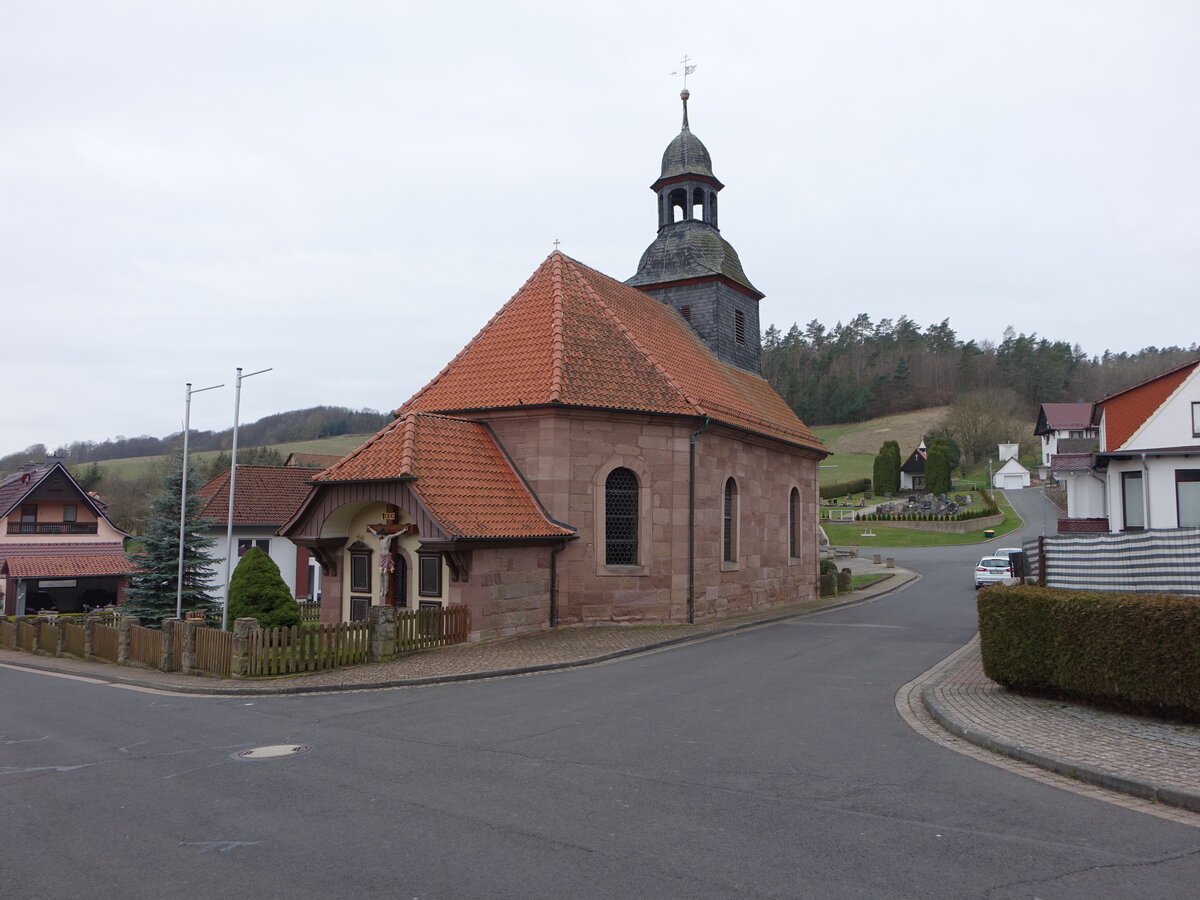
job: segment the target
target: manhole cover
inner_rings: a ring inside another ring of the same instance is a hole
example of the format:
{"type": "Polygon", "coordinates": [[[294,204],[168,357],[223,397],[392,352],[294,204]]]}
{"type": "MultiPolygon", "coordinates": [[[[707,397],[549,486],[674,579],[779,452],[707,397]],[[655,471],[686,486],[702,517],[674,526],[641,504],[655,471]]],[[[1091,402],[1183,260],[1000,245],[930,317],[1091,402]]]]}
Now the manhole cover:
{"type": "Polygon", "coordinates": [[[248,749],[235,754],[235,758],[253,760],[274,759],[292,756],[307,752],[312,748],[306,745],[285,744],[283,745],[273,745],[248,749]]]}

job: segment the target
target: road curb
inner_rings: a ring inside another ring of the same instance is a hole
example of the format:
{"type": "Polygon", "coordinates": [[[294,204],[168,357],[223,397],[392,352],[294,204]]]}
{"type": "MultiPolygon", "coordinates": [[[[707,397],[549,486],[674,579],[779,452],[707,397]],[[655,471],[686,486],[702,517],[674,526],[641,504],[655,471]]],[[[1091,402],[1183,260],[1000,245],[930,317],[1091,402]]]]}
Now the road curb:
{"type": "Polygon", "coordinates": [[[977,746],[1085,783],[1194,812],[1200,812],[1200,792],[1160,784],[1150,780],[1121,775],[1084,763],[1074,762],[1039,751],[972,726],[949,710],[936,695],[938,685],[929,685],[922,690],[921,699],[927,710],[942,727],[959,737],[977,746]]]}
{"type": "Polygon", "coordinates": [[[445,683],[456,683],[540,673],[598,664],[624,657],[707,639],[868,602],[893,593],[920,579],[919,574],[899,568],[890,580],[882,583],[878,589],[868,588],[860,596],[816,607],[719,627],[692,634],[683,635],[580,659],[534,664],[509,668],[453,673],[369,682],[317,685],[213,684],[182,685],[108,673],[104,671],[82,673],[46,662],[35,656],[29,659],[2,659],[0,664],[131,687],[181,694],[234,697],[241,696],[326,693],[422,686],[445,683]]]}

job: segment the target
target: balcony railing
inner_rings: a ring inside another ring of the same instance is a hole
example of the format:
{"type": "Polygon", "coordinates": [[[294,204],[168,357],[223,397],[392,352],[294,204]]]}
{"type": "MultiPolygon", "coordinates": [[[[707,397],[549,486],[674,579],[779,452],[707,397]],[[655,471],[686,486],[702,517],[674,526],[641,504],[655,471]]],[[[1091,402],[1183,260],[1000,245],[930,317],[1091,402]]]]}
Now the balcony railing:
{"type": "Polygon", "coordinates": [[[98,523],[94,522],[9,522],[7,529],[8,535],[35,535],[58,534],[78,535],[97,534],[98,530],[98,523]]]}

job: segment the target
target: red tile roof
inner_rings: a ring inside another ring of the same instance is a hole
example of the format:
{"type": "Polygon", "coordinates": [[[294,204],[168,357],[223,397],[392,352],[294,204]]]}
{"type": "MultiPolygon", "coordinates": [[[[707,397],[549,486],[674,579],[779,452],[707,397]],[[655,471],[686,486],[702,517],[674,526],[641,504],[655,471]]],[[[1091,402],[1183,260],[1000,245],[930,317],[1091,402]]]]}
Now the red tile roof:
{"type": "Polygon", "coordinates": [[[574,530],[550,520],[497,444],[486,424],[432,414],[408,413],[395,420],[362,447],[316,477],[318,483],[405,478],[412,479],[409,487],[428,511],[449,534],[461,538],[570,536],[574,530]]]}
{"type": "Polygon", "coordinates": [[[720,362],[673,309],[654,298],[598,272],[556,251],[550,255],[516,294],[441,372],[397,411],[445,412],[542,404],[557,404],[700,416],[826,453],[824,446],[763,378],[720,362]]]}
{"type": "MultiPolygon", "coordinates": [[[[248,466],[238,465],[235,487],[234,525],[279,525],[289,520],[311,490],[309,482],[321,472],[317,469],[300,467],[268,466],[248,466]]],[[[226,524],[228,520],[228,503],[230,470],[226,470],[212,479],[195,492],[206,500],[200,515],[217,524],[226,524]]]]}
{"type": "Polygon", "coordinates": [[[8,577],[17,578],[82,577],[127,574],[135,568],[123,552],[120,543],[109,542],[93,544],[13,544],[0,547],[0,562],[6,566],[8,577]]]}
{"type": "Polygon", "coordinates": [[[1141,426],[1169,397],[1200,363],[1198,359],[1130,388],[1112,395],[1098,402],[1104,413],[1106,452],[1121,448],[1141,426]]]}

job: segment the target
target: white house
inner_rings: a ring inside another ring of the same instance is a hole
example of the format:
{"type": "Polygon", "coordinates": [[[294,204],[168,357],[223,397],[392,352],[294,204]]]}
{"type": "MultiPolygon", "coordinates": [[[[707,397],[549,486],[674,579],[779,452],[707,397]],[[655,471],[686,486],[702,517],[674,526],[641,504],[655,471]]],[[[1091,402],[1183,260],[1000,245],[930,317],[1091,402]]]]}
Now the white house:
{"type": "Polygon", "coordinates": [[[1049,466],[1054,454],[1089,453],[1096,449],[1100,431],[1093,423],[1094,404],[1089,402],[1073,403],[1047,403],[1041,404],[1034,434],[1041,438],[1042,466],[1049,466]]]}
{"type": "Polygon", "coordinates": [[[902,464],[900,471],[900,487],[902,491],[925,491],[925,465],[927,457],[927,449],[923,439],[919,445],[902,464]]]}
{"type": "Polygon", "coordinates": [[[1098,424],[1098,452],[1059,454],[1052,457],[1053,476],[1067,485],[1068,517],[1059,521],[1059,531],[1135,531],[1147,528],[1200,527],[1200,358],[1096,403],[1093,421],[1098,424]]]}
{"type": "MultiPolygon", "coordinates": [[[[998,489],[1018,489],[1029,487],[1031,483],[1031,472],[1017,460],[1014,456],[1010,456],[999,469],[993,473],[992,482],[992,487],[998,489]]],[[[1003,448],[1009,445],[1000,445],[1003,453],[1003,448]]]]}
{"type": "MultiPolygon", "coordinates": [[[[311,480],[322,470],[310,467],[238,465],[237,470],[232,537],[234,545],[235,563],[249,548],[257,546],[272,558],[293,595],[301,599],[316,599],[312,592],[318,589],[320,570],[308,551],[275,532],[290,518],[309,493],[311,480]]],[[[226,469],[195,492],[206,500],[200,514],[212,523],[207,534],[218,541],[213,555],[219,560],[211,594],[223,602],[226,577],[226,558],[229,512],[229,487],[230,471],[226,469]]]]}

